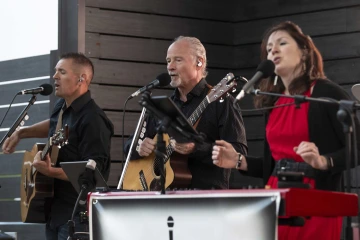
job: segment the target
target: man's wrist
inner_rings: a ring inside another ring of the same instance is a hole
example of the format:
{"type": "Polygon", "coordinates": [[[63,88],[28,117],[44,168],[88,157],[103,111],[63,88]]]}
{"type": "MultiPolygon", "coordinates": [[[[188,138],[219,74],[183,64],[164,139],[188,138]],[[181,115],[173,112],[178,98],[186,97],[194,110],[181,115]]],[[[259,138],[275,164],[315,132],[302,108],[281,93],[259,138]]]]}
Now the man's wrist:
{"type": "Polygon", "coordinates": [[[237,159],[235,167],[235,169],[240,170],[243,158],[243,155],[239,153],[238,154],[237,159]]]}
{"type": "Polygon", "coordinates": [[[328,170],[334,167],[333,159],[331,157],[327,156],[323,156],[325,160],[326,170],[328,170]]]}

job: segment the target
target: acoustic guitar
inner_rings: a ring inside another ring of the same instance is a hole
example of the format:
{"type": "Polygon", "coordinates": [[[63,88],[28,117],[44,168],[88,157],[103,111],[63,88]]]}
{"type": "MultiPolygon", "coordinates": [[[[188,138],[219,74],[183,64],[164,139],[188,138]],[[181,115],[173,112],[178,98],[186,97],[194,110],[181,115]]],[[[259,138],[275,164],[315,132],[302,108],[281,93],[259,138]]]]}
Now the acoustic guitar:
{"type": "Polygon", "coordinates": [[[48,177],[40,173],[32,166],[35,156],[38,151],[42,150],[41,159],[45,160],[46,155],[50,152],[53,146],[56,146],[60,148],[68,143],[68,125],[64,129],[59,130],[50,138],[46,144],[35,144],[30,152],[28,151],[25,152],[23,160],[20,190],[21,202],[21,213],[22,221],[26,223],[45,223],[46,219],[47,209],[45,205],[46,201],[53,197],[53,178],[48,177]]]}
{"type": "MultiPolygon", "coordinates": [[[[173,148],[169,143],[169,138],[167,134],[164,134],[164,141],[166,141],[166,155],[161,159],[157,159],[154,152],[148,156],[140,159],[130,161],[124,172],[123,189],[128,190],[158,191],[161,190],[160,174],[157,172],[158,166],[155,165],[164,162],[166,175],[165,182],[165,188],[171,187],[172,188],[184,188],[190,185],[192,177],[188,168],[187,159],[185,156],[175,152],[173,148]]],[[[234,75],[232,73],[228,73],[218,84],[211,89],[209,93],[202,101],[188,119],[192,126],[197,122],[203,112],[209,104],[219,99],[220,99],[230,91],[236,91],[236,83],[234,75]]],[[[156,141],[157,136],[153,139],[156,141]]]]}

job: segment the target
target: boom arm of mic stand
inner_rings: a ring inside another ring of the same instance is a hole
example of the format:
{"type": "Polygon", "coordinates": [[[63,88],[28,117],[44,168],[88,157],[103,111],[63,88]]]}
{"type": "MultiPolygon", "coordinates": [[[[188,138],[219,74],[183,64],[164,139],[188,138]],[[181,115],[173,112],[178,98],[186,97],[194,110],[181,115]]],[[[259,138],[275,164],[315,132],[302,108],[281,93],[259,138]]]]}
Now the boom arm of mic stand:
{"type": "Polygon", "coordinates": [[[10,128],[9,130],[4,136],[0,143],[0,145],[1,147],[8,136],[9,138],[12,134],[14,132],[26,115],[29,108],[33,105],[36,100],[36,96],[34,94],[29,101],[29,103],[28,104],[20,114],[16,120],[10,128]]]}

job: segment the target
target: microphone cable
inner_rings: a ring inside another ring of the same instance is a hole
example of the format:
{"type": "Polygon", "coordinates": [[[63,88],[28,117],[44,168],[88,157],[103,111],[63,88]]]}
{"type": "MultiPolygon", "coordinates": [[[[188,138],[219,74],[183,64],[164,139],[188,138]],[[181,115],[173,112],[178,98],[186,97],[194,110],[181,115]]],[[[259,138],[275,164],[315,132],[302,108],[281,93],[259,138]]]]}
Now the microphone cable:
{"type": "Polygon", "coordinates": [[[17,93],[13,98],[4,116],[2,119],[1,124],[0,122],[0,127],[1,127],[4,121],[4,120],[6,117],[15,99],[17,95],[17,93]]]}
{"type": "MultiPolygon", "coordinates": [[[[123,156],[122,156],[124,159],[125,153],[125,140],[124,136],[125,132],[124,133],[125,125],[125,120],[126,108],[127,102],[133,97],[129,96],[124,103],[122,121],[122,140],[123,156]]],[[[121,174],[123,171],[124,165],[125,163],[123,159],[122,163],[121,168],[121,174]]],[[[129,151],[131,150],[130,148],[129,151]]]]}

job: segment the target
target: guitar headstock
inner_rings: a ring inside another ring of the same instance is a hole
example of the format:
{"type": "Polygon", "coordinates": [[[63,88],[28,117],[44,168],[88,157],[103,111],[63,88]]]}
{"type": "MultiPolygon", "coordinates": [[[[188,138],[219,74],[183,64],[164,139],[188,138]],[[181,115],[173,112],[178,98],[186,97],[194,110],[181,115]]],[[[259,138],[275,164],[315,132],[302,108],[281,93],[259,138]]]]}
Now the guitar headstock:
{"type": "Polygon", "coordinates": [[[51,138],[50,145],[51,146],[57,146],[59,148],[63,147],[64,145],[68,144],[69,130],[68,125],[65,125],[65,127],[60,129],[56,132],[54,134],[51,138]]]}
{"type": "Polygon", "coordinates": [[[219,83],[212,88],[210,92],[207,96],[209,103],[213,102],[221,98],[230,91],[236,91],[237,82],[235,81],[235,77],[233,73],[228,73],[219,83]]]}

